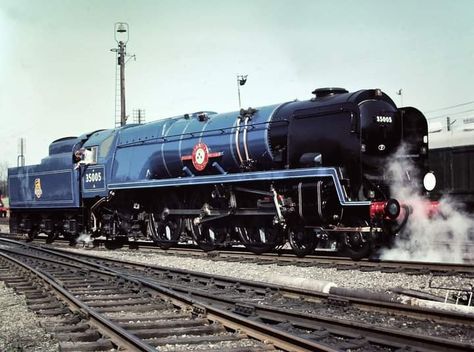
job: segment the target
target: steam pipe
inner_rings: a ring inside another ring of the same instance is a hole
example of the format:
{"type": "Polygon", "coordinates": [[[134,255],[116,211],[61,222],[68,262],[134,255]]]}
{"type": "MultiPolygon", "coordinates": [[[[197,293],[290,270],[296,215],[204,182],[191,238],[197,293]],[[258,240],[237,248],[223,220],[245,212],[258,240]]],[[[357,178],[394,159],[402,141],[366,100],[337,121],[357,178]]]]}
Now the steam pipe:
{"type": "Polygon", "coordinates": [[[390,199],[386,201],[372,202],[370,206],[370,219],[381,218],[386,218],[394,220],[400,215],[400,211],[401,207],[399,202],[395,199],[390,199]]]}

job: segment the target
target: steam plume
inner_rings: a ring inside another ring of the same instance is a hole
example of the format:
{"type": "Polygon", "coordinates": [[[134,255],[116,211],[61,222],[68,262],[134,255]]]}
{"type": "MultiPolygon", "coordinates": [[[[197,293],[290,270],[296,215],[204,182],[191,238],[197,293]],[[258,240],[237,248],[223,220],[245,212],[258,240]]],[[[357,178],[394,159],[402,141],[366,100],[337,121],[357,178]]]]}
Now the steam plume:
{"type": "Polygon", "coordinates": [[[437,262],[461,263],[469,253],[465,253],[470,241],[470,235],[474,230],[474,221],[462,210],[462,206],[448,197],[444,196],[440,199],[439,214],[430,219],[425,209],[427,198],[420,194],[421,177],[414,165],[408,158],[404,157],[406,149],[402,146],[387,165],[387,177],[391,182],[390,187],[392,196],[401,202],[410,205],[413,209],[402,235],[397,238],[393,248],[385,250],[381,255],[381,259],[392,260],[407,260],[437,262]]]}

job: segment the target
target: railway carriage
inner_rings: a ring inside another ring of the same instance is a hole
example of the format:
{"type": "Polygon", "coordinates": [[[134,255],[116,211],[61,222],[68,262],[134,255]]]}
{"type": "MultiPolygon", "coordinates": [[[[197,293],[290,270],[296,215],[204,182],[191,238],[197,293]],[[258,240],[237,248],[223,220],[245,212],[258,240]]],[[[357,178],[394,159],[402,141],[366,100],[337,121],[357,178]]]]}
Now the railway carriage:
{"type": "Polygon", "coordinates": [[[449,131],[441,126],[434,125],[430,135],[430,151],[429,162],[430,166],[437,175],[438,185],[432,197],[439,198],[446,195],[463,205],[471,212],[474,210],[474,122],[470,119],[464,119],[470,123],[464,123],[458,129],[449,131]]]}
{"type": "Polygon", "coordinates": [[[46,232],[53,240],[57,235],[74,236],[83,233],[111,238],[149,238],[165,249],[192,238],[203,250],[239,243],[257,253],[269,251],[288,242],[298,255],[310,254],[315,248],[335,248],[357,259],[367,256],[379,246],[389,244],[410,213],[402,201],[390,198],[389,181],[385,172],[386,163],[403,144],[407,147],[405,157],[413,162],[421,173],[427,172],[428,133],[426,120],[421,112],[414,108],[397,108],[393,101],[379,89],[365,90],[350,93],[342,88],[324,88],[313,91],[314,97],[306,101],[297,101],[221,114],[209,111],[186,114],[141,125],[131,125],[58,140],[51,144],[48,156],[38,165],[9,169],[12,229],[34,236],[39,232],[46,232]],[[90,155],[88,162],[74,163],[74,154],[83,147],[90,155]]]}

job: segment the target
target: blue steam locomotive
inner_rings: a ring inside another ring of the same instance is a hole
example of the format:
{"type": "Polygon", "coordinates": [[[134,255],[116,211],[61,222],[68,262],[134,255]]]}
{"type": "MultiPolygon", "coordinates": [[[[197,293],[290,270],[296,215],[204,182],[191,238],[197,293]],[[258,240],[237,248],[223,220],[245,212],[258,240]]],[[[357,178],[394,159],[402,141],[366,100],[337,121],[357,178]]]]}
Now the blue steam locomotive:
{"type": "Polygon", "coordinates": [[[259,254],[289,243],[298,256],[310,253],[316,248],[334,248],[357,259],[367,256],[378,246],[390,243],[409,214],[397,200],[390,198],[389,181],[384,171],[387,161],[403,143],[407,148],[405,155],[423,172],[427,171],[428,134],[426,119],[419,110],[409,107],[398,109],[392,100],[379,89],[350,92],[341,88],[322,88],[314,90],[312,99],[219,114],[209,111],[187,114],[140,125],[130,125],[57,140],[50,144],[49,154],[40,164],[9,169],[9,187],[12,230],[33,237],[42,231],[52,240],[58,236],[73,237],[83,233],[110,238],[149,238],[164,249],[192,239],[205,251],[238,243],[259,254]],[[82,160],[74,160],[82,152],[82,160]]]}

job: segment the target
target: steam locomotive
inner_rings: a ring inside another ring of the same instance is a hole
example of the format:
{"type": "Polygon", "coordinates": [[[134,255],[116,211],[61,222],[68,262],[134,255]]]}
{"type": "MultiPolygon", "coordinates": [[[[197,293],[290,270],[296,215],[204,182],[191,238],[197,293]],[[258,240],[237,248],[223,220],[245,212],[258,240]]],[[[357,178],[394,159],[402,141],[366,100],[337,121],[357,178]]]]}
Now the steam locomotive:
{"type": "Polygon", "coordinates": [[[422,173],[426,173],[425,186],[429,192],[433,187],[433,175],[427,172],[428,134],[426,119],[420,111],[411,107],[397,108],[391,98],[378,89],[362,90],[350,93],[343,88],[321,88],[313,91],[314,97],[306,101],[296,101],[220,114],[208,111],[187,114],[139,125],[126,125],[120,128],[96,131],[76,137],[61,138],[51,143],[48,154],[40,164],[9,169],[9,186],[12,230],[33,237],[42,231],[53,241],[59,235],[72,238],[82,233],[114,239],[127,237],[131,239],[148,238],[163,248],[192,240],[205,251],[234,244],[243,245],[255,253],[270,251],[289,243],[296,254],[302,256],[321,248],[337,250],[356,259],[365,257],[378,248],[390,244],[410,214],[403,201],[390,198],[389,180],[385,172],[386,164],[402,144],[406,146],[403,158],[410,159],[422,173]],[[74,156],[79,149],[87,152],[86,160],[75,163],[74,156]]]}

